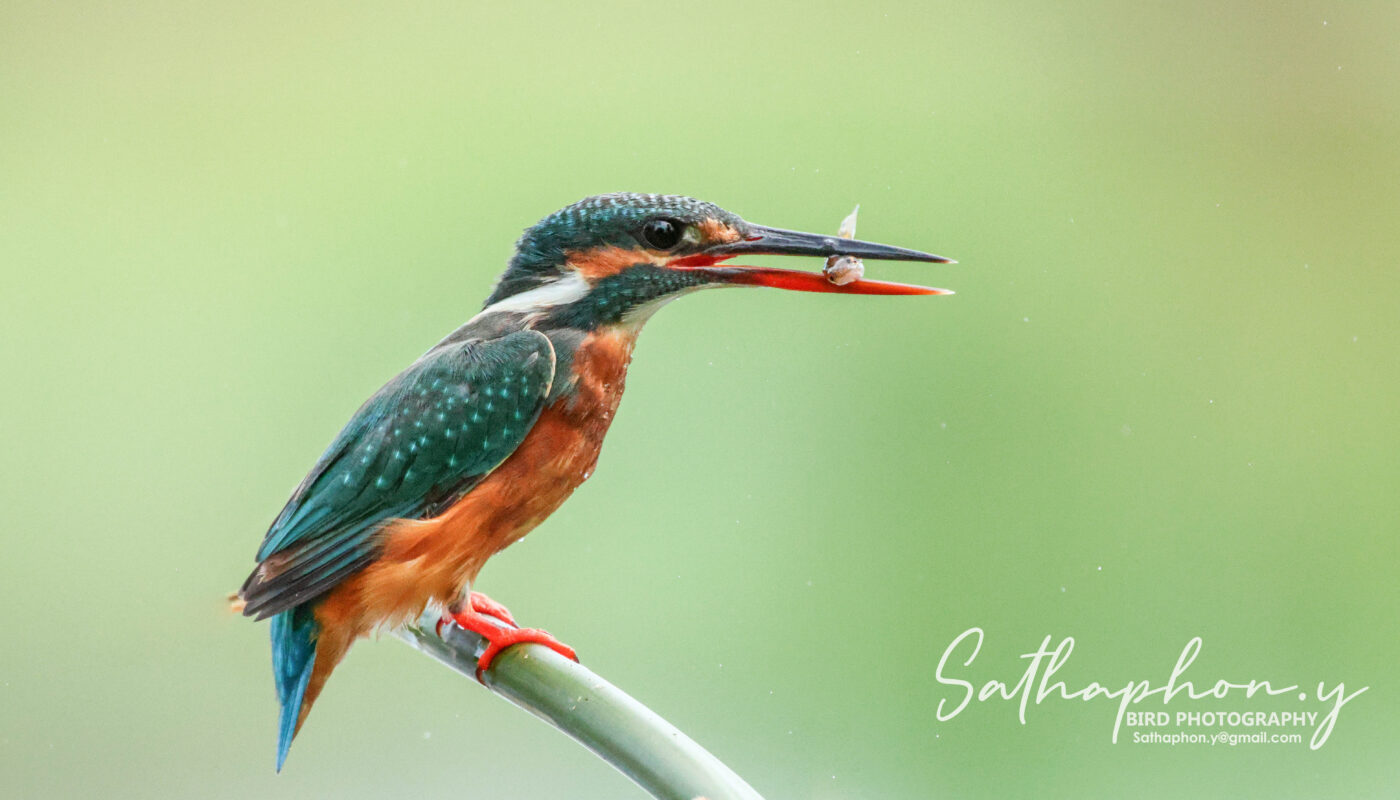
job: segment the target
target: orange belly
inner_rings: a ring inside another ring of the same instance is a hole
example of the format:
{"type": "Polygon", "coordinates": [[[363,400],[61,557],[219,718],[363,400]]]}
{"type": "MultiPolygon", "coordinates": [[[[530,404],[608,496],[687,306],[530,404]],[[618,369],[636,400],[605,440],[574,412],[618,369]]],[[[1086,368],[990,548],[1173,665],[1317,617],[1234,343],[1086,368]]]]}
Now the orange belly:
{"type": "MultiPolygon", "coordinates": [[[[452,604],[491,556],[527,534],[562,504],[594,470],[604,436],[620,401],[636,333],[616,330],[588,336],[572,358],[575,390],[546,408],[521,444],[507,460],[445,512],[431,519],[396,521],[385,529],[383,552],[377,560],[333,590],[315,612],[323,631],[335,630],[347,639],[344,644],[380,625],[395,625],[417,616],[428,603],[452,604]]],[[[556,381],[570,378],[556,374],[556,381]]]]}

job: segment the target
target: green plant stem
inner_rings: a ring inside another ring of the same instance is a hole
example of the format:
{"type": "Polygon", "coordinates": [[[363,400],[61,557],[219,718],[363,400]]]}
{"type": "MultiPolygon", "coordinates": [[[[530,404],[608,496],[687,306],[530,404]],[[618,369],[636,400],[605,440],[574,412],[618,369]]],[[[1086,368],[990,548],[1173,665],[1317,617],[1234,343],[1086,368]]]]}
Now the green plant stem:
{"type": "MultiPolygon", "coordinates": [[[[538,644],[519,644],[500,652],[483,678],[486,687],[503,698],[545,720],[608,762],[656,798],[667,800],[692,800],[700,796],[712,800],[763,800],[757,792],[719,760],[657,714],[590,670],[538,644]]],[[[438,616],[426,612],[417,624],[403,627],[398,634],[408,643],[476,682],[476,661],[486,645],[483,637],[453,625],[445,626],[442,637],[435,632],[438,616]]]]}

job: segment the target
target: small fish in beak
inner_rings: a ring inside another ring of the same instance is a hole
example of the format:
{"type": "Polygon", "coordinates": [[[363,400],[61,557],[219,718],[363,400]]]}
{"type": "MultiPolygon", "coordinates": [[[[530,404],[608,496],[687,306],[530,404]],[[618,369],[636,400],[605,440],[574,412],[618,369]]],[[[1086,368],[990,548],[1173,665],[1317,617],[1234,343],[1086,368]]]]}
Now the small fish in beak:
{"type": "MultiPolygon", "coordinates": [[[[864,274],[864,266],[862,261],[854,256],[832,256],[827,259],[823,269],[823,273],[829,282],[838,286],[843,286],[861,279],[864,274]]],[[[855,235],[859,205],[858,203],[854,209],[841,223],[838,232],[838,236],[843,239],[853,239],[855,235]]]]}

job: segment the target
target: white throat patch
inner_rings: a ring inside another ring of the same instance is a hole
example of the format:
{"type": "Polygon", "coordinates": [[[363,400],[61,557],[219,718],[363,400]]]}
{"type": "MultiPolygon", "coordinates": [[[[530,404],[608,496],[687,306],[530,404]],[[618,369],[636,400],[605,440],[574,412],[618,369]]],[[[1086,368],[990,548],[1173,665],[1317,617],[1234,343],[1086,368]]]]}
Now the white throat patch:
{"type": "Polygon", "coordinates": [[[578,272],[570,271],[566,276],[547,284],[503,299],[485,308],[477,316],[498,312],[520,312],[529,313],[569,304],[583,298],[591,288],[587,281],[578,272]]]}

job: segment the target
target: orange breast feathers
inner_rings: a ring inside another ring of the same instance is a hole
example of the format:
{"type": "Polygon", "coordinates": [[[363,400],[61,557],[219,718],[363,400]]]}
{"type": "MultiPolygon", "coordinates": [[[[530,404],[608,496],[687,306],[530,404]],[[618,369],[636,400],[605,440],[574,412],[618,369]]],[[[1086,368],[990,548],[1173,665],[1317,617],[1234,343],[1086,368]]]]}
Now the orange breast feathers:
{"type": "MultiPolygon", "coordinates": [[[[331,592],[316,612],[323,628],[350,632],[352,638],[383,624],[397,624],[417,616],[428,602],[452,603],[490,556],[524,536],[559,507],[593,471],[605,436],[621,398],[637,332],[614,329],[591,334],[581,343],[571,363],[575,389],[545,408],[517,450],[482,482],[441,515],[430,519],[396,521],[387,528],[381,557],[331,592]]],[[[571,376],[556,375],[556,383],[571,376]]]]}

